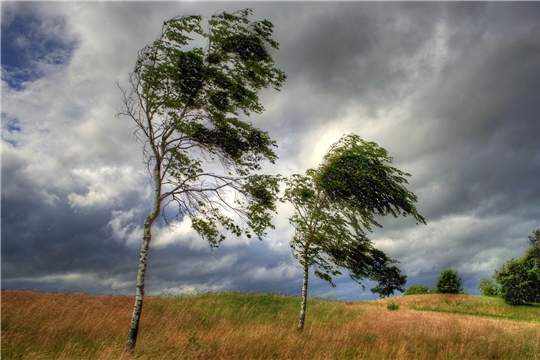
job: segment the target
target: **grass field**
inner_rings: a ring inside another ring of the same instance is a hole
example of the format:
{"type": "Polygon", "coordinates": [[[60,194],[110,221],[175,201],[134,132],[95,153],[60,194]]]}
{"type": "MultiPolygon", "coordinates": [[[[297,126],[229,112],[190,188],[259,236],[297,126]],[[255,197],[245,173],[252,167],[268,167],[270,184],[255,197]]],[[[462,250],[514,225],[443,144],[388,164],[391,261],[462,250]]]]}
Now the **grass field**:
{"type": "MultiPolygon", "coordinates": [[[[211,293],[191,296],[147,298],[144,304],[139,336],[134,358],[141,359],[540,359],[540,307],[511,307],[499,299],[465,295],[429,295],[405,296],[382,300],[344,303],[311,298],[308,303],[305,331],[298,335],[295,330],[300,303],[300,298],[270,294],[211,293]],[[400,309],[391,311],[386,308],[389,302],[397,303],[400,309]]],[[[134,298],[120,296],[89,296],[81,294],[56,294],[22,291],[2,291],[1,359],[128,359],[123,354],[134,298]]]]}

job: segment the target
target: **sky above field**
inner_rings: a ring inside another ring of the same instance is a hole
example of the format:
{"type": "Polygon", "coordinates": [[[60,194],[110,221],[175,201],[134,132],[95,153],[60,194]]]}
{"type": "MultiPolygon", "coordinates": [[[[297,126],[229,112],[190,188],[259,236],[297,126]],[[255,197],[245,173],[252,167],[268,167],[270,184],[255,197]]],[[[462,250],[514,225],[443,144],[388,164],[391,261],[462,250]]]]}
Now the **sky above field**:
{"type": "MultiPolygon", "coordinates": [[[[2,288],[18,288],[51,291],[133,295],[142,233],[142,221],[152,207],[152,184],[144,172],[141,145],[133,139],[134,123],[128,118],[114,117],[123,104],[116,80],[125,87],[139,50],[159,35],[163,21],[177,15],[198,14],[208,17],[221,10],[230,12],[247,7],[254,8],[253,20],[267,19],[275,25],[273,37],[281,48],[271,52],[277,67],[289,75],[281,92],[263,91],[260,96],[266,112],[251,117],[252,124],[268,132],[278,142],[276,165],[263,164],[264,172],[286,176],[318,166],[327,148],[344,134],[354,133],[387,149],[394,158],[394,166],[411,174],[409,187],[418,197],[417,209],[428,225],[418,225],[410,218],[384,218],[370,236],[378,248],[400,261],[399,267],[408,277],[408,284],[432,286],[443,269],[458,270],[467,292],[476,293],[480,277],[488,278],[509,259],[523,256],[528,246],[527,238],[540,224],[540,2],[427,3],[231,2],[132,2],[68,3],[2,2],[1,7],[2,92],[1,265],[2,288]]],[[[293,209],[282,203],[274,220],[275,227],[263,241],[230,237],[214,251],[184,221],[167,230],[161,220],[154,227],[146,284],[147,294],[234,290],[301,295],[302,270],[288,248],[293,229],[288,221],[293,209]]],[[[345,275],[338,278],[336,289],[312,276],[308,294],[345,300],[374,299],[373,295],[345,275]]]]}

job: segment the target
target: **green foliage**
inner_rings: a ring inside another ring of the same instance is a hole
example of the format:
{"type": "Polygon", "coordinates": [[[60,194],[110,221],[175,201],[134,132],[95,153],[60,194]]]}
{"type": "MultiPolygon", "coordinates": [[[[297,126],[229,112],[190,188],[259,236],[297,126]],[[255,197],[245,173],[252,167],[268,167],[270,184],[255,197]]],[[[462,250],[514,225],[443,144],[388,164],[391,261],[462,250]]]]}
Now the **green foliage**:
{"type": "Polygon", "coordinates": [[[253,175],[252,171],[261,170],[260,161],[267,160],[272,163],[277,159],[273,149],[277,144],[265,133],[244,119],[252,113],[260,114],[264,110],[257,93],[263,89],[272,88],[279,90],[287,76],[276,68],[268,50],[279,46],[272,38],[273,24],[267,20],[251,22],[252,9],[245,9],[234,13],[218,13],[209,18],[207,30],[203,30],[201,16],[184,16],[165,21],[160,37],[140,51],[135,67],[130,77],[131,92],[124,91],[124,109],[120,114],[131,117],[137,125],[136,135],[144,144],[144,156],[156,187],[160,192],[158,202],[173,207],[179,219],[189,217],[195,230],[215,247],[225,238],[222,228],[234,234],[262,237],[266,228],[271,227],[270,220],[279,187],[277,177],[253,175]],[[247,223],[248,227],[239,227],[231,217],[231,212],[247,223]],[[224,170],[223,174],[214,172],[216,162],[224,170]],[[195,37],[202,39],[204,44],[195,43],[195,37]],[[234,203],[225,199],[235,198],[234,203]]]}
{"type": "Polygon", "coordinates": [[[498,296],[499,292],[499,287],[493,280],[489,279],[482,278],[480,281],[478,288],[483,296],[498,296]]]}
{"type": "Polygon", "coordinates": [[[200,348],[199,338],[197,335],[198,332],[194,330],[192,330],[188,332],[188,343],[187,345],[192,347],[192,348],[197,350],[198,349],[200,348]]]}
{"type": "Polygon", "coordinates": [[[448,269],[449,270],[443,270],[440,275],[436,282],[436,292],[443,294],[457,294],[462,292],[462,285],[463,283],[461,278],[457,275],[457,271],[453,271],[448,269]]]}
{"type": "MultiPolygon", "coordinates": [[[[402,274],[399,268],[395,266],[391,266],[389,265],[398,261],[390,258],[381,251],[373,248],[371,251],[372,257],[365,259],[368,263],[374,274],[370,276],[378,281],[378,285],[370,289],[374,293],[378,293],[381,298],[390,297],[388,296],[393,295],[395,290],[402,292],[406,290],[402,287],[405,285],[407,276],[402,274]],[[372,263],[369,263],[371,259],[372,263]]],[[[353,274],[353,279],[363,273],[362,268],[355,272],[353,267],[352,276],[353,274]]],[[[358,259],[358,256],[353,258],[358,259]]]]}
{"type": "Polygon", "coordinates": [[[391,302],[387,304],[387,309],[390,310],[397,310],[399,309],[399,305],[393,302],[391,302]]]}
{"type": "Polygon", "coordinates": [[[432,289],[429,288],[429,287],[417,284],[416,284],[409,286],[404,293],[404,295],[419,295],[432,293],[432,289]]]}
{"type": "Polygon", "coordinates": [[[500,286],[499,292],[504,300],[511,305],[529,305],[535,303],[540,303],[540,229],[536,229],[529,238],[529,242],[531,246],[524,257],[518,260],[514,259],[509,260],[495,275],[495,280],[500,286]]]}
{"type": "Polygon", "coordinates": [[[539,249],[540,247],[540,229],[537,229],[533,231],[532,235],[528,236],[530,247],[531,245],[531,249],[539,249]]]}
{"type": "Polygon", "coordinates": [[[536,260],[527,256],[519,260],[512,259],[498,271],[496,273],[496,279],[500,286],[500,291],[501,295],[505,301],[512,305],[526,305],[534,303],[540,303],[540,268],[536,260]]]}
{"type": "Polygon", "coordinates": [[[385,164],[392,161],[384,149],[371,142],[366,142],[354,134],[344,136],[330,148],[318,169],[308,169],[305,175],[295,174],[285,180],[286,187],[283,199],[294,206],[295,213],[289,220],[296,230],[290,243],[294,256],[304,268],[314,267],[315,275],[333,285],[332,277],[341,274],[340,269],[347,269],[351,278],[360,283],[364,279],[376,280],[380,282],[372,291],[380,293],[382,297],[391,295],[395,290],[402,291],[407,276],[401,276],[399,268],[389,265],[397,262],[375,248],[365,232],[371,230],[371,226],[381,226],[375,221],[374,215],[412,215],[418,222],[426,223],[412,204],[417,198],[402,186],[407,181],[401,176],[410,176],[385,164]],[[379,207],[376,203],[384,204],[379,207]]]}

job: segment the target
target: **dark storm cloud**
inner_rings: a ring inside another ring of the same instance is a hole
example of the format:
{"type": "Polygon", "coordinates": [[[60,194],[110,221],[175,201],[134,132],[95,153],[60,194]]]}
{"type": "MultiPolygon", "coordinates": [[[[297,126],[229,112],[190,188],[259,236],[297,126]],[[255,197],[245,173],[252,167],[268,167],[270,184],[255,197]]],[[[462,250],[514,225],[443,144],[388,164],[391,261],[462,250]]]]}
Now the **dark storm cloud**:
{"type": "MultiPolygon", "coordinates": [[[[273,292],[300,296],[302,284],[302,273],[296,261],[290,261],[291,253],[288,248],[277,250],[264,242],[255,242],[248,244],[225,246],[212,250],[204,248],[198,251],[191,250],[187,247],[175,245],[162,249],[152,250],[150,256],[160,263],[148,268],[148,290],[154,294],[162,292],[178,293],[183,292],[187,293],[195,291],[237,291],[262,293],[273,292]]],[[[333,288],[330,284],[313,276],[310,280],[310,293],[321,297],[334,296],[346,300],[362,298],[374,298],[370,293],[364,293],[359,284],[353,283],[346,274],[335,278],[338,289],[333,288]]]]}
{"type": "MultiPolygon", "coordinates": [[[[479,41],[460,46],[458,40],[451,40],[451,47],[463,54],[442,70],[443,79],[421,98],[412,114],[425,129],[412,139],[420,145],[402,149],[401,153],[408,157],[430,158],[430,173],[425,176],[442,190],[435,194],[441,197],[435,201],[426,200],[432,205],[426,208],[432,218],[467,211],[478,211],[479,217],[529,210],[528,219],[538,219],[538,209],[532,205],[540,199],[537,181],[540,177],[538,135],[540,131],[538,98],[540,87],[540,28],[531,22],[519,22],[519,26],[525,35],[516,39],[509,35],[507,28],[484,29],[479,41]]],[[[509,17],[502,7],[493,5],[482,7],[492,16],[488,24],[508,24],[504,17],[509,17]]],[[[464,24],[459,20],[460,25],[454,38],[465,39],[465,33],[478,34],[477,24],[464,24]]],[[[537,11],[539,6],[526,6],[537,11]]],[[[419,190],[419,196],[429,189],[419,190]]],[[[407,131],[402,127],[396,131],[407,131]]]]}
{"type": "MultiPolygon", "coordinates": [[[[284,48],[293,50],[286,52],[277,52],[275,59],[289,75],[287,86],[283,89],[285,106],[276,127],[271,130],[285,141],[286,153],[300,153],[307,144],[297,140],[296,134],[306,134],[305,138],[314,136],[337,118],[344,117],[351,107],[364,108],[368,116],[378,120],[379,110],[399,104],[417,85],[415,78],[429,77],[432,71],[427,63],[429,58],[415,60],[414,56],[420,52],[433,37],[437,24],[444,14],[445,4],[427,3],[418,4],[412,3],[312,3],[303,7],[303,12],[294,8],[302,5],[297,3],[292,6],[291,12],[305,14],[296,18],[287,18],[290,22],[284,27],[276,26],[276,36],[284,48]],[[290,28],[294,28],[295,36],[290,36],[290,28]],[[291,100],[295,103],[287,107],[291,100]],[[409,64],[415,68],[410,70],[409,64]]],[[[364,130],[359,118],[357,128],[364,130]]]]}
{"type": "Polygon", "coordinates": [[[18,280],[55,274],[69,274],[75,270],[82,273],[97,273],[105,276],[118,264],[124,264],[127,256],[122,245],[111,241],[105,229],[110,217],[110,210],[92,211],[76,210],[69,206],[65,194],[53,190],[44,195],[45,189],[41,189],[29,179],[16,175],[8,165],[2,168],[2,268],[3,286],[9,287],[17,284],[18,280]]]}
{"type": "MultiPolygon", "coordinates": [[[[188,13],[209,16],[220,9],[230,11],[253,6],[255,19],[268,19],[275,24],[274,38],[281,44],[279,51],[271,51],[278,67],[289,75],[280,94],[272,91],[260,93],[266,112],[250,119],[279,143],[277,165],[264,165],[264,171],[286,175],[317,166],[325,150],[343,134],[353,132],[386,148],[395,159],[395,166],[411,173],[410,188],[419,198],[417,208],[429,225],[415,225],[412,219],[381,218],[384,229],[375,229],[371,237],[381,249],[398,260],[410,284],[433,286],[439,273],[446,268],[458,270],[467,291],[475,292],[480,277],[488,277],[508,259],[522,256],[527,246],[526,236],[540,226],[540,121],[540,26],[540,6],[536,3],[320,3],[116,3],[2,3],[2,47],[8,46],[27,69],[31,57],[42,72],[25,80],[25,88],[10,89],[15,58],[2,57],[2,287],[48,290],[133,294],[142,222],[151,205],[151,189],[141,161],[141,144],[132,141],[133,127],[128,119],[113,118],[121,105],[115,79],[124,85],[139,49],[157,37],[164,19],[188,13]],[[15,37],[40,42],[33,53],[16,46],[15,37]],[[59,55],[64,59],[52,68],[46,66],[59,55]],[[25,28],[21,19],[31,20],[25,28]]],[[[231,238],[214,251],[182,222],[173,232],[165,231],[162,220],[157,224],[149,257],[147,293],[233,290],[300,294],[302,271],[287,246],[293,229],[286,218],[292,213],[284,204],[275,218],[276,229],[262,242],[231,238]]],[[[374,297],[344,275],[336,279],[337,289],[311,276],[310,294],[349,300],[374,297]]]]}
{"type": "MultiPolygon", "coordinates": [[[[315,119],[321,122],[328,121],[352,101],[374,109],[391,101],[397,96],[395,85],[405,80],[407,75],[399,69],[393,69],[391,62],[392,58],[412,56],[431,36],[435,25],[433,14],[441,6],[434,4],[400,4],[378,3],[343,3],[339,4],[314,3],[307,7],[314,15],[308,18],[300,17],[295,27],[296,37],[284,37],[282,42],[286,47],[296,50],[291,54],[279,54],[276,58],[287,56],[287,61],[282,61],[289,74],[293,88],[298,81],[308,83],[310,91],[317,95],[310,98],[304,98],[301,100],[322,114],[315,119]]],[[[279,28],[275,34],[280,34],[279,28]]]]}
{"type": "Polygon", "coordinates": [[[269,247],[268,243],[260,242],[255,242],[250,244],[238,244],[226,246],[211,250],[207,247],[194,251],[185,246],[174,245],[163,249],[154,250],[152,256],[159,260],[159,265],[149,270],[148,275],[153,280],[148,282],[152,289],[172,289],[186,287],[202,290],[233,290],[263,292],[271,291],[289,293],[299,293],[301,285],[301,274],[286,260],[290,252],[277,252],[269,247]]]}

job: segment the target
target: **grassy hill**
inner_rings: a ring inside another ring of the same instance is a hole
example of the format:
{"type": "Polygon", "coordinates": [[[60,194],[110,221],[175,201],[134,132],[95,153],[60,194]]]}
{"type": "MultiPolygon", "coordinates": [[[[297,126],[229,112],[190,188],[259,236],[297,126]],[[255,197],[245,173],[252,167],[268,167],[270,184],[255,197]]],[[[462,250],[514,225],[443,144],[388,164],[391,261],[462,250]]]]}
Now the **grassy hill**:
{"type": "MultiPolygon", "coordinates": [[[[407,296],[375,301],[345,302],[310,299],[308,303],[305,331],[298,335],[295,330],[300,303],[299,297],[269,294],[212,293],[192,296],[146,298],[144,305],[135,357],[141,359],[461,359],[540,359],[540,307],[511,307],[499,299],[467,295],[429,295],[407,296]],[[386,309],[389,302],[399,303],[399,309],[393,311],[386,309]]],[[[124,359],[123,351],[134,299],[121,296],[90,296],[82,294],[57,294],[23,291],[3,291],[2,296],[1,349],[2,359],[124,359]]]]}

